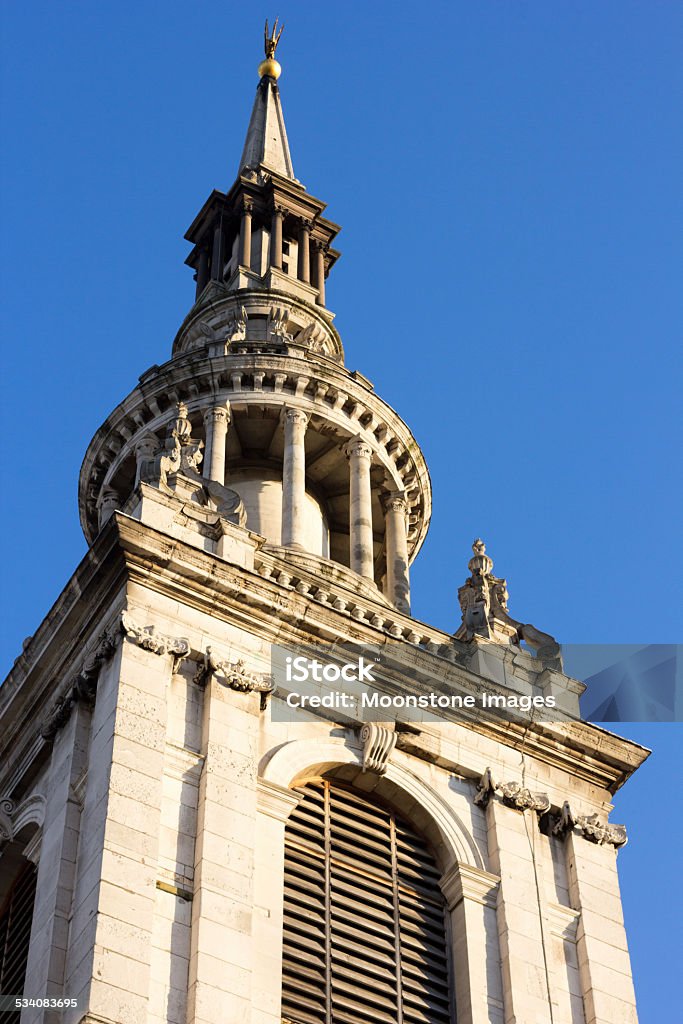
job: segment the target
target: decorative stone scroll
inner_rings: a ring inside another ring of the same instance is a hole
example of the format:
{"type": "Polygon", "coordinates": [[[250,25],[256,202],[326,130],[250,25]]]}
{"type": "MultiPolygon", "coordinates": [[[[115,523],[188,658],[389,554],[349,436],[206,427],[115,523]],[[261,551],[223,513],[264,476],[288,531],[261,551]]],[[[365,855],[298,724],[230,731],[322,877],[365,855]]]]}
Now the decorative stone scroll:
{"type": "Polygon", "coordinates": [[[45,797],[38,793],[33,793],[19,804],[8,798],[0,799],[0,850],[7,843],[16,839],[27,824],[32,823],[38,827],[38,833],[24,849],[23,854],[35,863],[34,854],[39,848],[42,826],[44,826],[46,802],[45,797]]]}
{"type": "Polygon", "coordinates": [[[14,830],[12,819],[12,815],[14,810],[14,802],[9,799],[4,799],[0,801],[0,847],[13,838],[14,830]]]}
{"type": "Polygon", "coordinates": [[[514,781],[502,784],[498,784],[494,782],[490,768],[487,768],[479,783],[478,789],[473,801],[484,809],[495,793],[500,796],[504,804],[516,810],[523,811],[528,809],[543,813],[547,812],[550,807],[550,800],[547,794],[539,792],[533,792],[514,781]]]}
{"type": "Polygon", "coordinates": [[[151,625],[143,627],[139,625],[124,611],[121,617],[121,624],[124,634],[128,640],[136,644],[143,649],[158,655],[171,654],[177,658],[187,656],[190,652],[190,642],[185,638],[174,638],[158,632],[155,626],[151,625]]]}
{"type": "Polygon", "coordinates": [[[381,775],[386,773],[390,757],[396,745],[398,737],[395,731],[386,727],[372,723],[365,723],[360,729],[360,738],[363,745],[363,761],[362,768],[363,772],[369,771],[381,775]]]}
{"type": "Polygon", "coordinates": [[[112,657],[118,645],[121,634],[117,626],[100,634],[92,653],[85,660],[82,668],[70,682],[52,706],[41,729],[41,736],[46,740],[51,740],[67,722],[75,705],[80,702],[90,707],[94,704],[99,673],[103,663],[112,657]]]}
{"type": "Polygon", "coordinates": [[[255,673],[248,670],[242,658],[234,662],[221,658],[213,652],[212,647],[208,646],[194,676],[194,682],[201,687],[206,686],[210,679],[214,678],[222,685],[239,692],[259,692],[262,696],[262,708],[264,703],[264,698],[274,690],[273,678],[269,675],[255,673]]]}
{"type": "Polygon", "coordinates": [[[289,322],[289,311],[284,307],[272,307],[268,319],[268,340],[280,343],[292,342],[292,335],[289,322]]]}
{"type": "Polygon", "coordinates": [[[312,321],[302,328],[296,336],[295,340],[298,345],[306,346],[313,351],[322,351],[326,339],[326,335],[321,325],[314,321],[312,321]]]}
{"type": "Polygon", "coordinates": [[[565,801],[552,829],[553,835],[563,838],[576,828],[588,840],[599,845],[609,844],[618,847],[625,845],[628,839],[625,825],[602,822],[597,812],[590,815],[574,815],[569,802],[565,801]]]}

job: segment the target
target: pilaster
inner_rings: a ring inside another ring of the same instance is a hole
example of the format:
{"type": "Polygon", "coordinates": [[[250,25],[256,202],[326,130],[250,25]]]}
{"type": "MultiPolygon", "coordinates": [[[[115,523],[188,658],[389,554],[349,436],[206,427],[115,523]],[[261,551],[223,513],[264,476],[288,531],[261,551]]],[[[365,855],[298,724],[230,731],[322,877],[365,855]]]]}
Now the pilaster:
{"type": "Polygon", "coordinates": [[[617,871],[615,847],[609,843],[597,844],[572,831],[566,839],[570,899],[574,908],[580,911],[576,935],[579,969],[586,1015],[586,1024],[637,1024],[635,997],[622,911],[617,871]]]}
{"type": "Polygon", "coordinates": [[[239,693],[226,687],[212,673],[205,692],[202,744],[203,768],[199,786],[194,897],[192,903],[192,924],[188,998],[188,1019],[197,1024],[213,1024],[217,1019],[239,1024],[250,1022],[253,985],[253,970],[257,955],[253,934],[254,906],[254,868],[256,833],[256,761],[260,697],[254,693],[239,693]]]}
{"type": "MultiPolygon", "coordinates": [[[[78,784],[86,769],[91,710],[80,702],[74,708],[67,722],[56,734],[53,745],[47,782],[46,815],[42,831],[32,932],[24,990],[28,993],[38,993],[57,998],[63,997],[69,930],[69,920],[74,890],[81,808],[78,796],[78,784]]],[[[22,1014],[22,1024],[37,1024],[42,1021],[50,1024],[62,1015],[42,1008],[26,1008],[22,1014]]]]}
{"type": "Polygon", "coordinates": [[[502,1005],[502,989],[495,910],[499,879],[495,875],[459,862],[444,875],[441,885],[451,919],[452,957],[458,1018],[458,1024],[489,1024],[502,1005]]]}
{"type": "Polygon", "coordinates": [[[497,919],[502,971],[505,1024],[552,1024],[546,942],[541,915],[543,896],[535,869],[534,839],[538,829],[538,820],[534,809],[517,810],[496,799],[491,799],[486,809],[489,853],[492,870],[501,878],[497,906],[497,919]]]}

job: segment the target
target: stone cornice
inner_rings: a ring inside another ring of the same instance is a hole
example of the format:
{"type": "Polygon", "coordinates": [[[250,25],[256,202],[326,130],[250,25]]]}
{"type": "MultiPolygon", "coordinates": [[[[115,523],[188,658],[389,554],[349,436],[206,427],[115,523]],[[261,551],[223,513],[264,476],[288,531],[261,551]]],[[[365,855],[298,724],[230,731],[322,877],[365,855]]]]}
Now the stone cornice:
{"type": "MultiPolygon", "coordinates": [[[[444,634],[392,609],[390,615],[385,604],[341,590],[349,599],[343,610],[335,608],[331,593],[323,603],[312,593],[300,593],[290,565],[288,582],[283,577],[288,562],[282,559],[282,572],[267,579],[154,530],[117,512],[105,527],[0,689],[0,714],[5,718],[0,733],[0,764],[6,747],[15,744],[14,759],[23,755],[16,747],[22,734],[24,746],[34,742],[40,714],[54,694],[54,680],[74,671],[87,639],[102,628],[103,607],[110,617],[115,611],[112,595],[120,592],[120,610],[124,604],[123,581],[133,582],[250,632],[257,630],[267,641],[289,644],[326,641],[358,642],[372,644],[397,643],[405,645],[417,665],[448,684],[472,685],[473,676],[466,666],[447,661],[437,653],[442,646],[457,658],[468,649],[444,634]]],[[[489,720],[468,722],[467,728],[581,779],[599,789],[614,792],[648,754],[643,748],[586,722],[536,724],[530,728],[504,721],[489,720]]],[[[436,729],[426,725],[400,732],[398,748],[473,778],[487,766],[458,765],[436,729]]],[[[277,556],[270,552],[268,561],[275,565],[277,556]]],[[[505,650],[501,656],[521,659],[505,650]]]]}

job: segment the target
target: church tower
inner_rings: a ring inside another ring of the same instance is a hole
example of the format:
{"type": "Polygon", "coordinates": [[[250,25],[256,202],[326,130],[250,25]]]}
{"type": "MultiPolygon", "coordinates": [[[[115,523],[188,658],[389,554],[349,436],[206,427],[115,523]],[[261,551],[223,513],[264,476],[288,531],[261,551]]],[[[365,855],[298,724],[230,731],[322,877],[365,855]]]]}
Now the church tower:
{"type": "Polygon", "coordinates": [[[511,617],[507,590],[481,540],[475,541],[467,579],[459,591],[461,621],[450,635],[411,617],[409,569],[430,525],[431,493],[426,461],[408,427],[361,373],[348,371],[325,285],[340,254],[334,245],[339,228],[295,175],[280,98],[277,26],[265,36],[265,53],[236,180],[228,192],[212,191],[187,231],[196,295],[165,363],[150,368],[97,431],[84,456],[78,502],[88,551],[0,689],[0,993],[26,996],[9,1020],[22,1024],[377,1024],[628,1024],[637,1018],[615,865],[626,829],[608,822],[611,797],[648,754],[642,748],[579,719],[581,684],[563,673],[560,647],[550,635],[511,617]],[[304,687],[285,667],[295,656],[307,681],[304,687]]]}

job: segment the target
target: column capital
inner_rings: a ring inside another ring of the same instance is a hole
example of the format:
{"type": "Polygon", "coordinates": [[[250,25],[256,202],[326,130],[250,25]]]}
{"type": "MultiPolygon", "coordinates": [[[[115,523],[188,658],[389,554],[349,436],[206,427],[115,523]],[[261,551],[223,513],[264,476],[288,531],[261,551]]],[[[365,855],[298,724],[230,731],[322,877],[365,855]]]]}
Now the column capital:
{"type": "Polygon", "coordinates": [[[283,424],[290,423],[306,426],[308,424],[310,417],[304,410],[294,407],[284,406],[280,414],[280,419],[283,424]]]}
{"type": "Polygon", "coordinates": [[[310,218],[301,216],[298,220],[299,228],[303,230],[310,231],[312,227],[312,221],[310,218]]]}
{"type": "Polygon", "coordinates": [[[221,404],[209,407],[204,413],[204,421],[211,420],[215,423],[230,423],[230,408],[227,402],[225,404],[221,404]]]}
{"type": "Polygon", "coordinates": [[[285,217],[284,216],[287,211],[285,207],[278,203],[273,204],[273,216],[285,217]]]}
{"type": "Polygon", "coordinates": [[[441,880],[440,885],[449,910],[453,909],[461,900],[467,899],[486,906],[495,908],[496,904],[497,891],[500,880],[499,876],[462,862],[458,862],[445,873],[441,880]]]}
{"type": "Polygon", "coordinates": [[[394,491],[390,492],[384,492],[380,497],[381,504],[385,512],[396,512],[406,515],[408,511],[408,503],[404,491],[394,491]]]}
{"type": "Polygon", "coordinates": [[[252,199],[247,197],[243,197],[241,207],[241,214],[252,214],[254,206],[252,199]]]}
{"type": "Polygon", "coordinates": [[[372,460],[373,450],[370,444],[358,436],[349,441],[344,448],[344,452],[347,458],[356,457],[372,460]]]}

